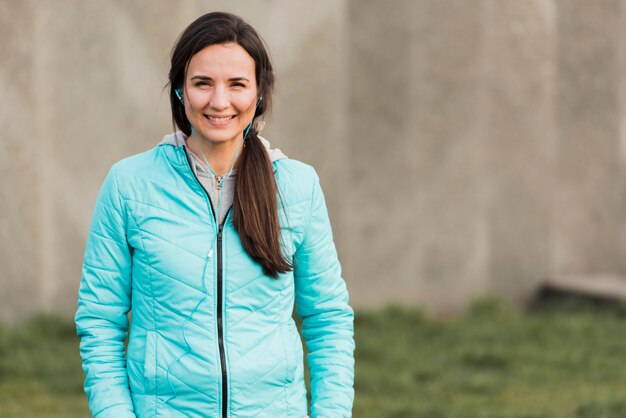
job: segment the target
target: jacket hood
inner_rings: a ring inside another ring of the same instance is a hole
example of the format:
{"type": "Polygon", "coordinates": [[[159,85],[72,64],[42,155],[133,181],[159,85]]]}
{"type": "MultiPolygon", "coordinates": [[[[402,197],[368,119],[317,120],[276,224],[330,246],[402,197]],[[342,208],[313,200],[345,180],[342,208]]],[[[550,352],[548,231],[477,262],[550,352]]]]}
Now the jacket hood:
{"type": "MultiPolygon", "coordinates": [[[[186,135],[181,131],[176,131],[176,132],[165,135],[161,141],[157,146],[165,145],[182,146],[186,146],[185,140],[187,139],[187,135],[186,135]]],[[[267,152],[269,156],[272,163],[277,160],[289,158],[279,149],[277,148],[271,148],[270,142],[266,139],[260,136],[259,137],[267,152]]]]}

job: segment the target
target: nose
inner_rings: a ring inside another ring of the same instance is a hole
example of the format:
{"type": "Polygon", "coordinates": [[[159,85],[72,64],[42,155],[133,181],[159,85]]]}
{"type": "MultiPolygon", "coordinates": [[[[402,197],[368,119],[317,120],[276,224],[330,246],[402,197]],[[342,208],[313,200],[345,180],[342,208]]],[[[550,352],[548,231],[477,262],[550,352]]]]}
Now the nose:
{"type": "Polygon", "coordinates": [[[228,108],[230,101],[226,89],[220,86],[216,86],[214,90],[209,103],[211,107],[218,110],[222,110],[228,108]]]}

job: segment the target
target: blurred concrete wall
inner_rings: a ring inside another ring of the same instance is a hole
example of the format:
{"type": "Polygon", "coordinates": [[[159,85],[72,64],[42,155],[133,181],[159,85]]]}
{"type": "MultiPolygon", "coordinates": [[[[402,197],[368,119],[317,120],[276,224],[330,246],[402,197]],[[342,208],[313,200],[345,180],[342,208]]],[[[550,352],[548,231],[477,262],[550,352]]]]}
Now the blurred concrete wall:
{"type": "Polygon", "coordinates": [[[165,86],[170,48],[183,28],[200,14],[216,9],[239,13],[256,27],[271,47],[277,71],[278,91],[274,116],[264,134],[290,156],[315,165],[322,178],[344,271],[355,308],[392,302],[417,303],[434,312],[458,311],[479,295],[496,294],[522,304],[545,277],[556,274],[626,273],[626,42],[626,0],[429,0],[211,1],[0,0],[0,90],[3,96],[0,114],[0,255],[0,318],[11,321],[40,310],[73,314],[86,236],[97,191],[112,162],[154,146],[172,128],[165,86]]]}

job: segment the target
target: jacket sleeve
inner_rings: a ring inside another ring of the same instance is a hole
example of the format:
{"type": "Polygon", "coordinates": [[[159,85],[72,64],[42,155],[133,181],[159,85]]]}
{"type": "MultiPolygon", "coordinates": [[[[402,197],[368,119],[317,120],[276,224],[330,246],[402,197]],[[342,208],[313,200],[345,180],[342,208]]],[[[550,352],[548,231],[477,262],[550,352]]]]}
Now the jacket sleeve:
{"type": "Polygon", "coordinates": [[[96,204],[87,241],[78,298],[78,307],[75,317],[77,332],[80,339],[80,352],[86,377],[84,386],[93,418],[135,418],[134,410],[129,388],[126,366],[124,342],[126,338],[129,324],[127,314],[131,307],[130,295],[131,281],[131,249],[126,238],[126,216],[119,190],[114,166],[109,172],[101,188],[96,204]]]}
{"type": "Polygon", "coordinates": [[[314,182],[311,203],[311,209],[303,240],[295,253],[294,268],[297,313],[302,319],[302,330],[308,352],[307,356],[311,382],[311,418],[336,418],[351,417],[354,397],[354,366],[353,309],[348,305],[349,297],[345,282],[342,277],[340,264],[334,243],[328,214],[318,176],[314,172],[314,182]]]}

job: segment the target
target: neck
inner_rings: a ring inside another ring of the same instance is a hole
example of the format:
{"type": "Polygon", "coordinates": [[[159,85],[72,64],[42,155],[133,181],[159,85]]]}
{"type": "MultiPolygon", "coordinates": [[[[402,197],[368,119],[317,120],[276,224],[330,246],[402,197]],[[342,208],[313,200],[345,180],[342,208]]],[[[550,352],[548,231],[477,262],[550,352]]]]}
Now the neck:
{"type": "Polygon", "coordinates": [[[197,135],[197,142],[192,135],[186,139],[186,143],[189,149],[202,161],[204,161],[203,154],[214,173],[218,175],[223,175],[229,172],[233,164],[233,159],[238,150],[237,161],[242,153],[243,149],[240,150],[242,143],[241,139],[216,144],[197,135]],[[200,144],[202,152],[198,148],[198,143],[200,144]]]}

